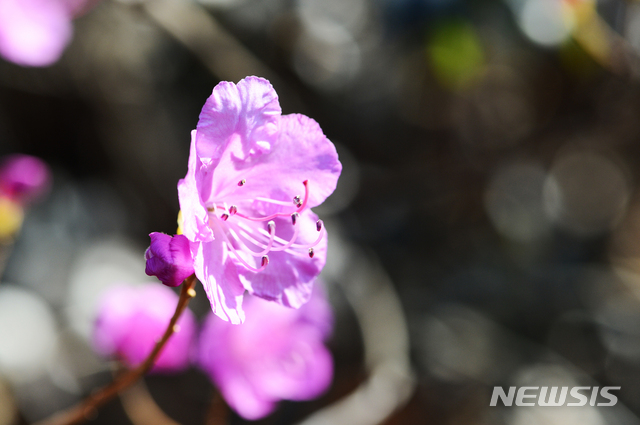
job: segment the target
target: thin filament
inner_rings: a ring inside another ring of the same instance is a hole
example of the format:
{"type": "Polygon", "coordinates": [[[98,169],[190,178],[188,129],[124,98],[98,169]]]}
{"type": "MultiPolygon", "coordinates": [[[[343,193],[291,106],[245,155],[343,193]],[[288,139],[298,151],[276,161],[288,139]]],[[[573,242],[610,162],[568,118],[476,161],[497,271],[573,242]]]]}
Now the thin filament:
{"type": "MultiPolygon", "coordinates": [[[[220,233],[229,250],[241,264],[249,270],[256,273],[265,269],[269,261],[267,254],[272,251],[285,251],[290,254],[300,257],[313,256],[296,251],[300,249],[309,250],[318,245],[325,235],[325,230],[320,220],[317,225],[319,233],[317,239],[309,244],[295,243],[299,237],[301,222],[297,220],[298,214],[306,208],[309,198],[308,180],[302,182],[305,190],[302,202],[299,196],[294,196],[293,201],[297,208],[293,211],[276,213],[262,217],[248,216],[237,211],[237,203],[230,207],[224,202],[220,205],[212,205],[209,211],[210,219],[214,217],[226,222],[226,226],[223,225],[220,233]],[[268,231],[261,225],[251,225],[241,220],[228,220],[232,215],[253,222],[263,222],[270,221],[278,217],[288,217],[292,219],[294,230],[290,239],[286,240],[275,235],[275,223],[269,223],[267,227],[268,231]],[[262,257],[261,267],[257,268],[251,265],[243,258],[242,253],[257,257],[262,257]],[[218,208],[224,213],[218,217],[215,213],[218,208]],[[255,248],[261,250],[256,253],[255,248]]],[[[255,197],[254,201],[266,202],[282,206],[291,206],[290,202],[260,197],[255,197]]]]}
{"type": "Polygon", "coordinates": [[[276,200],[268,198],[260,197],[256,197],[255,200],[264,202],[276,204],[284,206],[289,206],[292,204],[289,202],[276,200]]]}
{"type": "Polygon", "coordinates": [[[306,249],[314,247],[323,239],[325,233],[324,226],[319,233],[318,231],[319,234],[317,238],[313,243],[305,245],[296,244],[292,244],[291,247],[293,248],[297,248],[306,249]]]}
{"type": "MultiPolygon", "coordinates": [[[[268,221],[274,219],[278,217],[282,217],[291,216],[292,212],[283,213],[281,212],[272,214],[272,215],[264,217],[253,217],[245,215],[237,211],[236,215],[251,221],[268,221]]],[[[294,212],[301,212],[306,206],[308,202],[309,194],[308,184],[308,180],[304,180],[303,184],[305,188],[305,193],[303,202],[301,204],[294,212]]]]}
{"type": "Polygon", "coordinates": [[[274,240],[275,232],[270,233],[269,241],[266,245],[256,240],[246,233],[246,231],[240,230],[237,234],[234,229],[230,226],[229,230],[232,234],[236,241],[246,249],[242,250],[253,256],[258,257],[268,254],[272,249],[273,244],[274,240]],[[247,239],[251,243],[263,249],[263,251],[256,253],[245,244],[239,236],[244,236],[244,239],[247,239]]]}
{"type": "Polygon", "coordinates": [[[267,265],[268,264],[264,264],[259,268],[257,268],[253,267],[246,262],[240,255],[235,248],[226,234],[227,233],[223,231],[221,233],[231,251],[235,256],[245,267],[251,271],[255,272],[259,272],[265,269],[267,265]]]}

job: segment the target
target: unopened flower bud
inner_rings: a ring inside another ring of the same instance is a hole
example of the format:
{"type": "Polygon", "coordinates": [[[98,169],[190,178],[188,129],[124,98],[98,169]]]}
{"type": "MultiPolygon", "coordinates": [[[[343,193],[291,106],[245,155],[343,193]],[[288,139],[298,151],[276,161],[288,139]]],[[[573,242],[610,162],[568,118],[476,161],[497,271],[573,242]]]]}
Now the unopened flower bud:
{"type": "Polygon", "coordinates": [[[174,287],[180,285],[184,279],[194,273],[194,268],[188,239],[182,235],[171,236],[163,233],[154,232],[150,234],[151,242],[149,247],[145,253],[146,263],[145,273],[150,276],[157,276],[165,285],[174,287]]]}

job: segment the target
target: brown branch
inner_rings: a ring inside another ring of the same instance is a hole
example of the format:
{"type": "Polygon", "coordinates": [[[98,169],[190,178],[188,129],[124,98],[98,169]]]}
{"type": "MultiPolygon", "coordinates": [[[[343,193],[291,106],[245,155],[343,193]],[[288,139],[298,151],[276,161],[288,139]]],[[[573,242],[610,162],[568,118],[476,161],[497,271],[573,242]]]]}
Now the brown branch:
{"type": "Polygon", "coordinates": [[[175,333],[177,321],[189,302],[196,294],[194,288],[196,279],[194,274],[183,281],[180,297],[174,314],[163,336],[156,344],[153,350],[142,364],[135,368],[125,373],[107,386],[93,393],[83,401],[77,405],[64,411],[57,413],[46,419],[38,422],[33,425],[69,425],[78,424],[96,416],[98,407],[102,406],[113,398],[121,391],[127,388],[140,379],[152,367],[163,348],[171,336],[175,333]]]}
{"type": "Polygon", "coordinates": [[[226,424],[229,411],[228,406],[222,396],[221,393],[214,388],[214,394],[213,392],[211,403],[205,419],[205,425],[213,425],[226,424]]]}
{"type": "Polygon", "coordinates": [[[181,425],[175,421],[163,412],[159,406],[158,406],[149,392],[143,380],[140,380],[128,389],[120,393],[120,399],[126,414],[134,425],[181,425]]]}

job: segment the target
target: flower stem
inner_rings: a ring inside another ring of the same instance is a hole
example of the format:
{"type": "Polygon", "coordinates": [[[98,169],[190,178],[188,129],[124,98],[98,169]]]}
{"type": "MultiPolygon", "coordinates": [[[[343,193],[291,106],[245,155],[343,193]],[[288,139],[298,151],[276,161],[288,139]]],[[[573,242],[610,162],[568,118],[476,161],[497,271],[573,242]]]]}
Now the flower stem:
{"type": "Polygon", "coordinates": [[[195,297],[195,292],[194,288],[196,280],[195,275],[191,275],[183,282],[179,300],[174,314],[170,321],[168,326],[163,335],[145,361],[135,368],[123,374],[106,387],[96,391],[79,404],[67,410],[57,413],[50,417],[38,422],[33,425],[67,425],[78,424],[93,417],[97,414],[97,408],[103,405],[114,397],[121,391],[129,387],[141,378],[153,365],[160,354],[164,346],[175,331],[177,322],[182,313],[186,308],[191,298],[195,297]]]}
{"type": "Polygon", "coordinates": [[[213,392],[211,403],[205,419],[205,425],[217,425],[224,424],[228,423],[227,419],[229,412],[228,407],[224,399],[221,395],[219,391],[214,388],[214,394],[213,392]]]}
{"type": "Polygon", "coordinates": [[[120,399],[124,410],[133,425],[181,425],[166,415],[156,403],[145,385],[143,380],[139,380],[127,390],[120,392],[120,399]]]}

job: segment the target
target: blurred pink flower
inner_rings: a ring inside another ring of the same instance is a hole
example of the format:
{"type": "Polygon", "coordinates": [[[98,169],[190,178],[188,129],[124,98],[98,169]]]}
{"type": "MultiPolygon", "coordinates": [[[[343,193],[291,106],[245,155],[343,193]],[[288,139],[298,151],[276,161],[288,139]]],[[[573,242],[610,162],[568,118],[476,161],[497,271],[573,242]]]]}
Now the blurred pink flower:
{"type": "Polygon", "coordinates": [[[96,0],[0,0],[0,55],[6,59],[20,65],[27,66],[47,66],[57,61],[71,39],[73,31],[72,19],[96,2],[96,0]]]}
{"type": "MultiPolygon", "coordinates": [[[[104,356],[116,356],[121,359],[130,367],[135,367],[144,361],[166,329],[177,305],[179,297],[169,288],[153,283],[142,286],[114,286],[105,291],[102,297],[94,325],[92,339],[94,350],[104,356]]],[[[152,371],[157,372],[173,372],[185,369],[189,364],[189,353],[196,329],[196,322],[192,312],[187,308],[178,320],[179,331],[170,338],[160,354],[152,371]]]]}
{"type": "Polygon", "coordinates": [[[329,387],[333,374],[333,363],[331,354],[322,342],[328,337],[332,327],[332,312],[321,291],[315,290],[311,300],[298,310],[292,309],[254,297],[247,297],[245,304],[247,315],[246,322],[240,326],[223,321],[211,313],[206,319],[200,335],[196,361],[218,388],[229,406],[245,418],[251,420],[262,418],[274,410],[279,400],[309,400],[317,397],[329,387]]]}
{"type": "Polygon", "coordinates": [[[145,273],[150,276],[157,276],[165,285],[173,287],[179,286],[186,278],[194,273],[193,260],[191,256],[190,248],[188,239],[182,235],[171,236],[163,233],[155,232],[150,234],[151,243],[145,253],[146,263],[145,273]]]}
{"type": "Polygon", "coordinates": [[[13,154],[4,158],[0,164],[0,194],[21,205],[27,204],[35,200],[43,195],[49,190],[51,183],[51,174],[46,163],[38,158],[32,156],[20,154],[13,154]]]}
{"type": "Polygon", "coordinates": [[[282,116],[276,92],[268,81],[257,77],[247,77],[237,84],[222,82],[217,85],[203,107],[197,127],[192,133],[188,174],[177,184],[183,220],[182,232],[190,241],[196,276],[202,282],[215,314],[227,321],[240,324],[243,320],[242,299],[245,290],[256,296],[298,309],[309,299],[314,281],[324,265],[326,258],[326,240],[324,227],[310,208],[321,204],[335,189],[341,168],[334,145],[325,137],[317,122],[303,115],[295,114],[282,116]]]}

